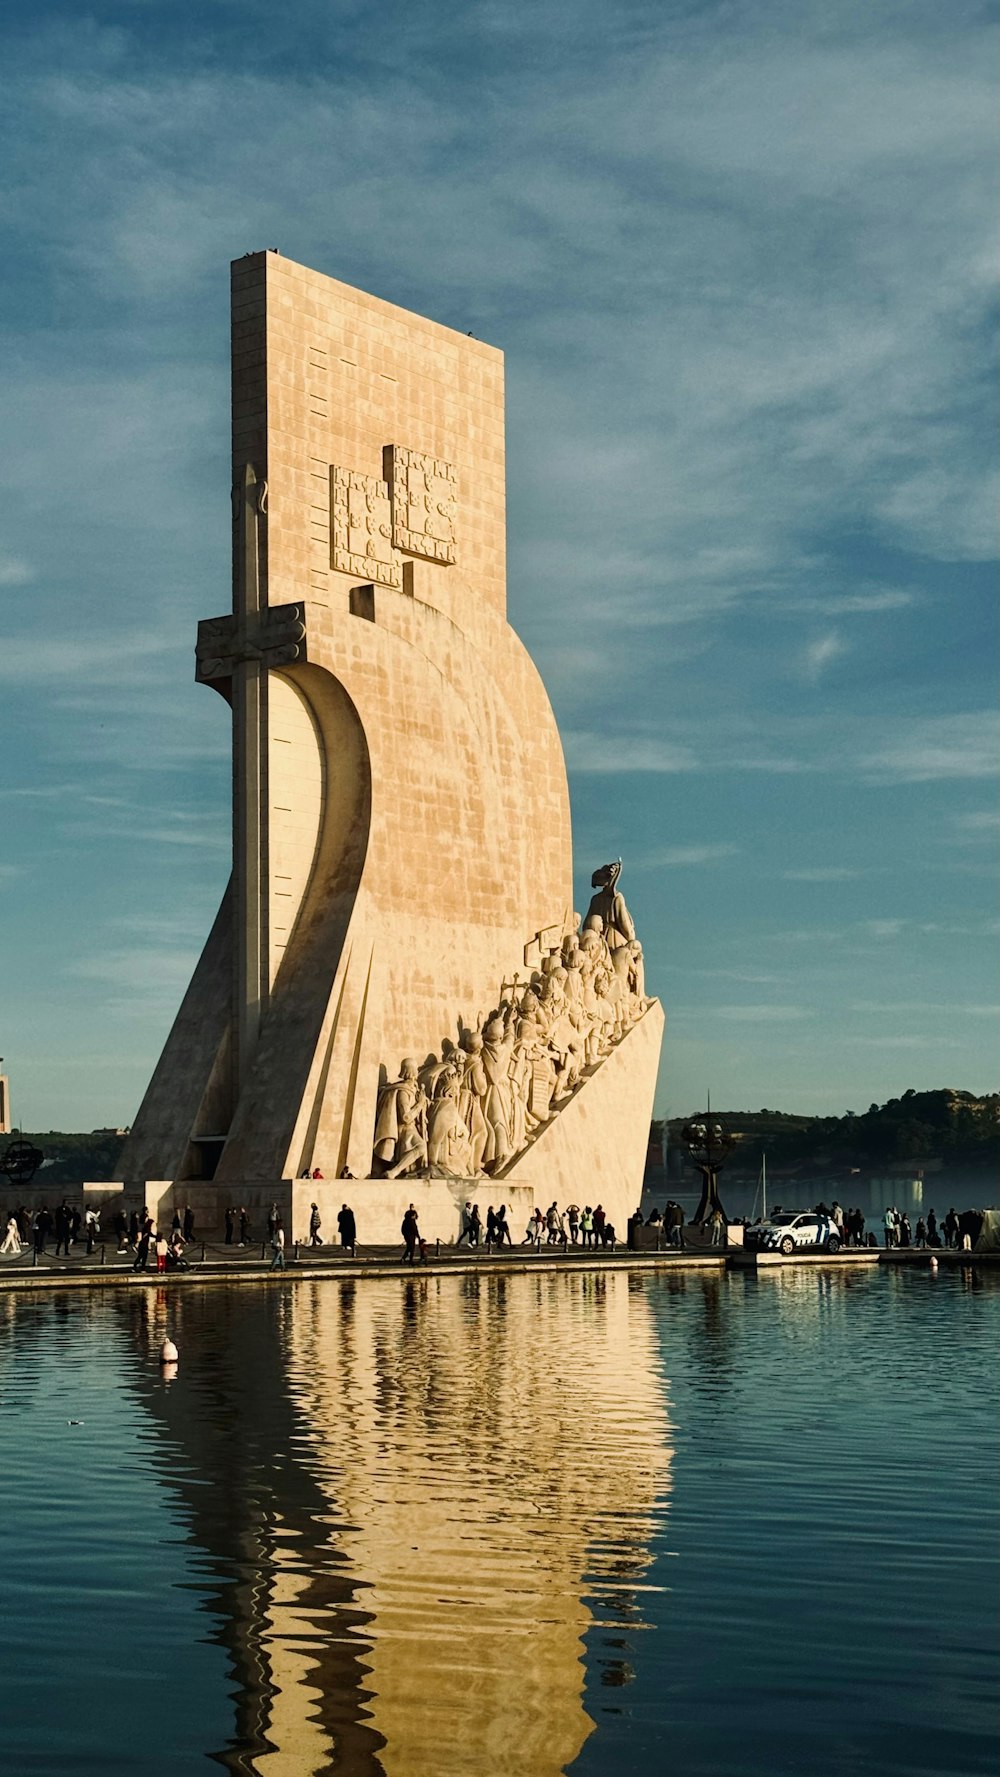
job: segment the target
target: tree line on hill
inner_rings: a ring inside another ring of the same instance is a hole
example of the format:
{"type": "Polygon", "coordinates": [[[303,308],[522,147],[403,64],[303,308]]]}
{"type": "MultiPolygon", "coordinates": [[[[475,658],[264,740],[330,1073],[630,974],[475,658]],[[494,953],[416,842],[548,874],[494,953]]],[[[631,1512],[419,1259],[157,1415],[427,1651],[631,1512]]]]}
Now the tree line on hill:
{"type": "MultiPolygon", "coordinates": [[[[881,1105],[873,1103],[864,1114],[849,1110],[839,1117],[809,1117],[768,1110],[718,1113],[718,1121],[740,1141],[730,1163],[738,1163],[739,1147],[755,1154],[766,1153],[769,1162],[776,1165],[811,1164],[875,1168],[890,1162],[941,1157],[948,1165],[991,1165],[1000,1160],[1000,1093],[980,1097],[965,1091],[946,1088],[921,1092],[911,1089],[881,1105]]],[[[668,1145],[683,1147],[682,1130],[689,1118],[668,1119],[668,1145]]],[[[655,1145],[662,1141],[662,1123],[654,1123],[650,1138],[655,1145]]]]}
{"type": "MultiPolygon", "coordinates": [[[[773,1165],[814,1164],[874,1168],[892,1161],[941,1157],[948,1165],[995,1165],[1000,1159],[1000,1093],[978,1097],[969,1092],[946,1088],[921,1093],[911,1089],[879,1106],[873,1103],[864,1114],[848,1110],[841,1117],[814,1117],[768,1109],[713,1113],[730,1132],[741,1138],[730,1162],[738,1164],[740,1148],[756,1157],[763,1151],[773,1165]]],[[[56,1187],[113,1178],[126,1138],[108,1129],[87,1133],[50,1132],[18,1132],[43,1151],[46,1160],[34,1183],[56,1187]]],[[[690,1118],[668,1119],[668,1146],[683,1148],[681,1131],[690,1118]]],[[[650,1143],[658,1148],[662,1141],[662,1121],[652,1122],[650,1143]]],[[[0,1153],[6,1143],[0,1136],[0,1153]]]]}
{"type": "Polygon", "coordinates": [[[32,1182],[32,1191],[45,1186],[67,1186],[81,1184],[86,1181],[103,1182],[113,1177],[124,1146],[125,1137],[109,1130],[98,1130],[89,1133],[45,1132],[33,1133],[18,1131],[16,1136],[0,1137],[0,1157],[8,1144],[15,1139],[24,1139],[42,1151],[45,1161],[32,1182]]]}

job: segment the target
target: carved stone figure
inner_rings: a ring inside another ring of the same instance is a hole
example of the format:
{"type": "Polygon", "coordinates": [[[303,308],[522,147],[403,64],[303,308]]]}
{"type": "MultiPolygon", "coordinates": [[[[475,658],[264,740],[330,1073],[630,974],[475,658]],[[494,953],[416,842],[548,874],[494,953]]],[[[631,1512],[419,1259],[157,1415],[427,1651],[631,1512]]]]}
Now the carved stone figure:
{"type": "Polygon", "coordinates": [[[487,1022],[482,1036],[482,1064],[487,1084],[483,1106],[488,1132],[483,1161],[487,1171],[496,1171],[512,1156],[513,1104],[513,1091],[510,1073],[515,1037],[514,1026],[498,1013],[487,1022]]]}
{"type": "Polygon", "coordinates": [[[488,1082],[482,1060],[483,1038],[479,1031],[464,1030],[462,1034],[461,1047],[464,1054],[458,1101],[462,1118],[469,1135],[469,1149],[471,1176],[479,1176],[483,1169],[483,1160],[489,1133],[483,1107],[488,1089],[488,1082]]]}
{"type": "Polygon", "coordinates": [[[417,1062],[407,1058],[402,1065],[400,1079],[385,1086],[380,1094],[377,1109],[374,1156],[387,1167],[384,1177],[392,1179],[427,1163],[426,1116],[427,1097],[419,1082],[417,1062]]]}
{"type": "Polygon", "coordinates": [[[462,1080],[461,1064],[457,1059],[458,1051],[453,1051],[447,1062],[439,1068],[436,1093],[428,1111],[428,1162],[432,1174],[459,1178],[473,1176],[470,1133],[462,1117],[460,1105],[462,1080]]]}
{"type": "Polygon", "coordinates": [[[440,1057],[430,1054],[420,1070],[414,1061],[404,1061],[401,1079],[384,1089],[379,1101],[374,1155],[392,1178],[425,1164],[435,1176],[474,1177],[499,1174],[575,1091],[586,1071],[598,1065],[647,1008],[642,948],[618,884],[620,860],[593,873],[594,896],[578,930],[555,924],[536,934],[524,953],[538,958],[526,988],[518,975],[503,981],[500,1006],[474,1029],[463,1029],[459,1045],[444,1039],[440,1057]]]}
{"type": "Polygon", "coordinates": [[[612,953],[633,941],[637,935],[623,896],[616,888],[623,864],[620,859],[600,867],[592,874],[592,887],[597,891],[592,898],[588,911],[588,918],[596,916],[601,919],[606,940],[612,953]]]}

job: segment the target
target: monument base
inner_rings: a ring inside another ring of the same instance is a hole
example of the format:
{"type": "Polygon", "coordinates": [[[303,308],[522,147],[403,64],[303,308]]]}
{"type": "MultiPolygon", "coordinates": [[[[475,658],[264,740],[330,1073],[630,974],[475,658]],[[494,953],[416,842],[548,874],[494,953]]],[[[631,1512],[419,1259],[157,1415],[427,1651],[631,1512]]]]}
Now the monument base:
{"type": "Polygon", "coordinates": [[[453,1244],[459,1236],[464,1202],[478,1203],[484,1225],[488,1208],[505,1204],[512,1243],[521,1244],[534,1209],[602,1206],[620,1244],[625,1244],[628,1220],[640,1199],[664,1017],[659,1001],[652,1001],[644,1013],[501,1176],[474,1179],[426,1178],[285,1179],[228,1181],[151,1181],[129,1185],[129,1202],[146,1203],[160,1226],[168,1226],[175,1211],[192,1207],[197,1237],[220,1238],[227,1207],[247,1210],[254,1241],[264,1239],[269,1209],[275,1204],[290,1242],[307,1243],[313,1202],[320,1212],[323,1246],[337,1242],[337,1213],[345,1202],[355,1211],[359,1246],[388,1246],[401,1241],[401,1219],[411,1203],[416,1207],[421,1235],[430,1243],[453,1244]]]}

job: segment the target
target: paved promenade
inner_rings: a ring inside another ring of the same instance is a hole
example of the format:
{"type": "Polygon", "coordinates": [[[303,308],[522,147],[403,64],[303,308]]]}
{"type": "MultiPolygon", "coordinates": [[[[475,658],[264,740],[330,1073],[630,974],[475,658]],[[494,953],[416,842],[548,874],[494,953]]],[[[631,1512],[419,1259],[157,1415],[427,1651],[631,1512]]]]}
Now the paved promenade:
{"type": "Polygon", "coordinates": [[[360,1248],[354,1259],[337,1247],[290,1247],[284,1269],[272,1270],[270,1249],[257,1244],[242,1247],[194,1241],[189,1249],[191,1266],[183,1271],[134,1270],[131,1250],[125,1255],[106,1243],[88,1257],[83,1249],[58,1258],[50,1251],[36,1260],[32,1252],[0,1257],[0,1290],[124,1287],[189,1287],[208,1282],[248,1283],[281,1285],[301,1279],[351,1279],[419,1274],[462,1275],[572,1269],[654,1271],[745,1269],[749,1270],[796,1267],[850,1268],[878,1264],[926,1267],[933,1257],[942,1266],[1000,1264],[1000,1253],[971,1254],[943,1249],[933,1252],[915,1249],[846,1249],[835,1255],[805,1250],[790,1255],[745,1253],[740,1247],[695,1251],[634,1252],[627,1250],[517,1246],[492,1251],[429,1245],[425,1261],[403,1262],[400,1248],[360,1248]]]}

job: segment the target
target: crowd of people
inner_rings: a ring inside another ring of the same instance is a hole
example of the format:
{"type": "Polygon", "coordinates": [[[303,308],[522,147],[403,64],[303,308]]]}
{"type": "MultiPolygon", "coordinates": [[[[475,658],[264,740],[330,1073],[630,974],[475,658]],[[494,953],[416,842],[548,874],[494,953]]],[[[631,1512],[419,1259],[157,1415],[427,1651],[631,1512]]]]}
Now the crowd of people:
{"type": "MultiPolygon", "coordinates": [[[[529,1217],[520,1244],[535,1247],[606,1247],[613,1250],[616,1244],[616,1232],[602,1205],[581,1207],[574,1202],[560,1209],[555,1199],[545,1212],[537,1206],[529,1217]]],[[[513,1244],[506,1205],[488,1206],[484,1223],[478,1203],[466,1200],[461,1213],[461,1228],[456,1244],[487,1250],[513,1244]]]]}
{"type": "Polygon", "coordinates": [[[661,1230],[666,1244],[672,1247],[683,1250],[685,1216],[682,1205],[669,1198],[662,1213],[655,1205],[644,1222],[640,1208],[636,1210],[629,1222],[630,1232],[634,1228],[645,1226],[661,1230]]]}
{"type": "MultiPolygon", "coordinates": [[[[23,1205],[8,1212],[0,1254],[18,1256],[30,1247],[37,1258],[45,1256],[50,1241],[54,1239],[54,1255],[67,1257],[80,1245],[89,1256],[104,1242],[100,1207],[88,1206],[85,1212],[65,1198],[52,1212],[45,1201],[33,1212],[23,1205]]],[[[149,1209],[133,1210],[129,1216],[120,1208],[111,1219],[117,1254],[133,1253],[135,1270],[146,1270],[153,1261],[158,1271],[187,1268],[184,1250],[194,1237],[194,1216],[190,1206],[174,1212],[170,1232],[160,1231],[149,1209]]]]}
{"type": "MultiPolygon", "coordinates": [[[[837,1201],[817,1203],[813,1213],[835,1226],[842,1248],[865,1247],[971,1250],[982,1218],[980,1211],[957,1212],[953,1206],[939,1222],[933,1207],[914,1220],[894,1206],[887,1207],[872,1229],[860,1208],[845,1209],[837,1201]]],[[[68,1256],[79,1245],[91,1255],[102,1238],[99,1207],[81,1209],[64,1198],[53,1213],[45,1203],[32,1213],[24,1204],[8,1212],[0,1255],[17,1256],[30,1247],[39,1258],[54,1237],[54,1256],[68,1256]]],[[[114,1212],[112,1224],[118,1255],[132,1253],[136,1272],[154,1267],[159,1272],[189,1268],[185,1252],[196,1234],[192,1206],[174,1210],[169,1233],[159,1230],[150,1209],[114,1212]]],[[[559,1206],[555,1199],[545,1212],[536,1207],[528,1218],[520,1246],[616,1250],[617,1233],[601,1204],[559,1206]]],[[[478,1203],[467,1199],[461,1211],[461,1227],[455,1246],[492,1251],[514,1246],[506,1205],[488,1206],[484,1220],[478,1203]]],[[[684,1250],[685,1212],[680,1204],[669,1198],[662,1213],[655,1206],[645,1220],[638,1208],[629,1219],[630,1245],[634,1228],[662,1229],[663,1245],[684,1250]]],[[[224,1245],[243,1249],[252,1243],[252,1226],[246,1207],[230,1205],[224,1211],[224,1245]]],[[[427,1257],[416,1207],[411,1202],[401,1222],[404,1262],[427,1257]]],[[[286,1236],[278,1206],[272,1202],[266,1219],[266,1244],[270,1245],[273,1269],[285,1268],[286,1236]]],[[[337,1216],[338,1247],[354,1258],[357,1250],[357,1225],[353,1210],[344,1202],[337,1216]]],[[[310,1207],[308,1246],[311,1250],[324,1246],[321,1211],[315,1200],[310,1207]]],[[[714,1243],[722,1244],[725,1236],[725,1217],[717,1207],[705,1223],[714,1243]]]]}
{"type": "MultiPolygon", "coordinates": [[[[829,1206],[822,1200],[813,1207],[816,1217],[828,1219],[836,1229],[842,1248],[874,1247],[934,1249],[971,1250],[974,1240],[974,1229],[981,1220],[980,1212],[970,1211],[960,1213],[952,1206],[940,1222],[933,1207],[912,1222],[908,1214],[894,1206],[888,1206],[871,1229],[861,1208],[844,1209],[835,1198],[829,1206]]],[[[773,1214],[780,1211],[776,1205],[773,1214]]]]}
{"type": "Polygon", "coordinates": [[[962,1217],[952,1206],[940,1223],[932,1207],[925,1216],[919,1216],[912,1230],[908,1216],[891,1205],[884,1212],[882,1222],[885,1248],[914,1246],[920,1248],[962,1250],[971,1250],[973,1243],[972,1230],[966,1225],[971,1212],[965,1212],[962,1217]]]}

